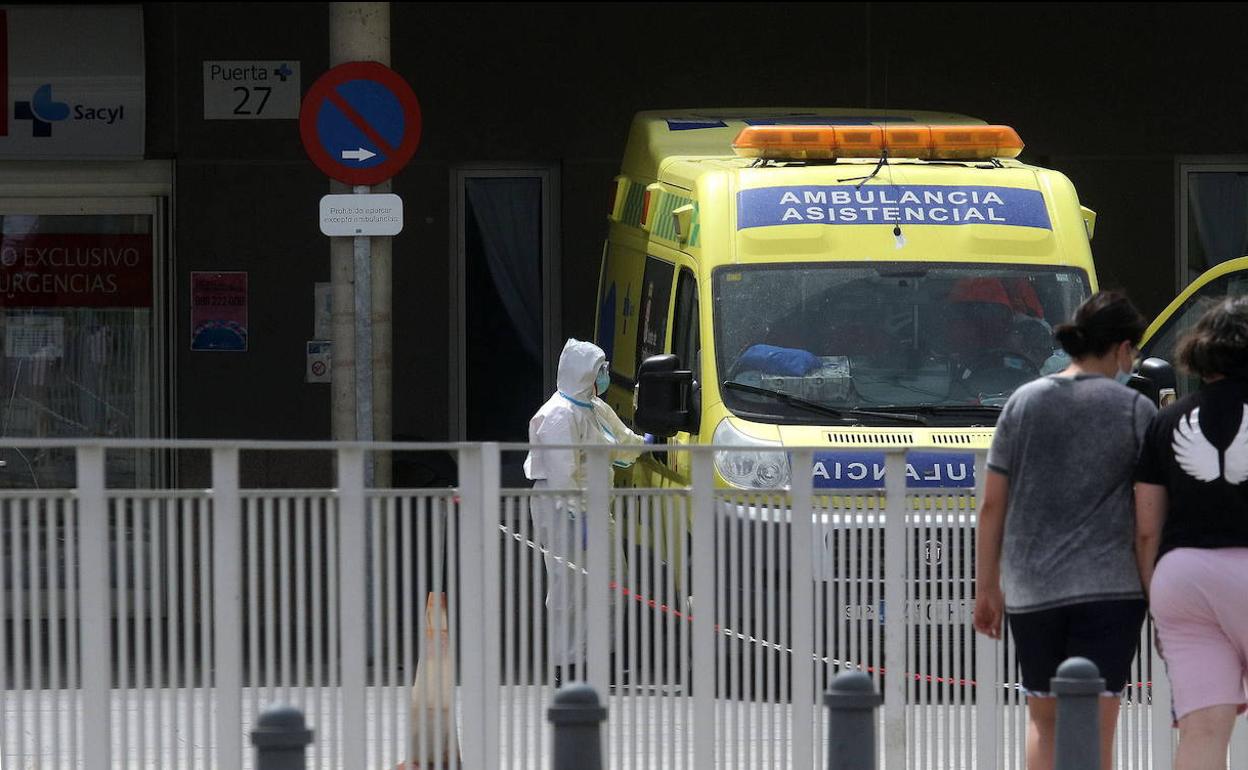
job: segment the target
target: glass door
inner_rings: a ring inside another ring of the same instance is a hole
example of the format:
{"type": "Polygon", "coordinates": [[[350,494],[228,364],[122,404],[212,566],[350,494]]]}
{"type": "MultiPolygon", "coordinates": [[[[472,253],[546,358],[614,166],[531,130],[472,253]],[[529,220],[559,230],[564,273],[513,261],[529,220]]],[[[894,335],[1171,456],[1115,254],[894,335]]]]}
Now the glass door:
{"type": "Polygon", "coordinates": [[[1179,256],[1176,291],[1182,291],[1205,271],[1228,260],[1248,255],[1248,163],[1242,161],[1192,158],[1179,163],[1179,256]]]}
{"type": "MultiPolygon", "coordinates": [[[[456,363],[452,368],[452,436],[459,440],[527,442],[529,419],[554,390],[556,365],[563,343],[557,337],[559,315],[557,170],[549,167],[464,167],[453,170],[456,221],[453,275],[456,304],[453,313],[453,349],[456,363]]],[[[506,485],[527,486],[520,464],[521,456],[504,456],[502,474],[506,485]]]]}
{"type": "MultiPolygon", "coordinates": [[[[3,447],[5,438],[145,438],[158,436],[164,412],[164,368],[159,320],[163,315],[158,288],[163,280],[163,226],[159,198],[55,199],[0,198],[0,381],[0,488],[66,487],[74,484],[73,451],[3,447]]],[[[125,488],[157,481],[154,451],[108,452],[109,484],[125,488]]]]}

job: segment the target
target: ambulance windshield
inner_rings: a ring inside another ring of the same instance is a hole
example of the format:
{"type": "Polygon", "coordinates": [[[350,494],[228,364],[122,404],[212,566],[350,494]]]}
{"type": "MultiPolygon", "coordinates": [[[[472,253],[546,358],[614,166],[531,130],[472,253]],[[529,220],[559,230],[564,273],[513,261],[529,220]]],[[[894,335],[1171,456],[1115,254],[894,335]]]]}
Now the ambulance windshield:
{"type": "Polygon", "coordinates": [[[774,417],[789,421],[820,422],[820,417],[769,391],[828,406],[863,408],[905,407],[946,414],[954,423],[970,407],[1000,407],[1017,387],[1039,376],[1063,369],[1070,361],[1054,341],[1052,328],[1068,319],[1091,292],[1086,272],[1067,267],[909,263],[797,264],[724,267],[714,275],[714,320],[720,381],[749,385],[720,389],[729,408],[756,417],[774,417]]]}

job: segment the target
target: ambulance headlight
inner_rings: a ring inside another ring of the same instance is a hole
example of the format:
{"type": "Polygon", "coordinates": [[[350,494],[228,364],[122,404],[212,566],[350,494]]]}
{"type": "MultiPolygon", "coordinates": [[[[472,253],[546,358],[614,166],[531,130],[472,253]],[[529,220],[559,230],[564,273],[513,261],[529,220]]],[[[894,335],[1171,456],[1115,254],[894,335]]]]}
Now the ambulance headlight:
{"type": "Polygon", "coordinates": [[[740,446],[744,449],[729,451],[715,451],[714,456],[716,470],[725,481],[735,487],[745,489],[787,489],[790,482],[790,465],[787,453],[782,450],[779,442],[767,441],[749,436],[737,430],[727,418],[720,422],[713,435],[713,443],[718,446],[740,446]]]}

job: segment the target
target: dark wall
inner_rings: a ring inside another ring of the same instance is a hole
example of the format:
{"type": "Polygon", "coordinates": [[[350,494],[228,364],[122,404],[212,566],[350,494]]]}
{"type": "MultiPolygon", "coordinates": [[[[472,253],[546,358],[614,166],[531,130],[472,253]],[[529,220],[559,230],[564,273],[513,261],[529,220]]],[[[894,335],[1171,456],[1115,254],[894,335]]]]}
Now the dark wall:
{"type": "MultiPolygon", "coordinates": [[[[276,3],[188,4],[153,3],[145,6],[149,112],[148,135],[149,156],[175,158],[175,250],[178,308],[175,318],[177,433],[182,438],[267,438],[317,440],[330,437],[329,386],[304,383],[305,342],[314,336],[313,283],[329,280],[328,243],[316,228],[317,201],[328,190],[325,179],[303,156],[295,120],[211,121],[203,120],[202,61],[211,60],[288,58],[301,61],[306,85],[328,66],[326,5],[302,6],[276,3]],[[249,348],[246,353],[191,352],[189,296],[191,271],[242,270],[249,272],[249,348]]],[[[243,483],[317,483],[331,469],[327,456],[260,453],[243,464],[243,483]]],[[[207,466],[191,453],[180,463],[182,483],[206,483],[207,466]]]]}
{"type": "MultiPolygon", "coordinates": [[[[1241,6],[1182,4],[861,4],[393,4],[392,65],[411,83],[422,103],[425,126],[418,157],[393,183],[407,206],[405,232],[395,240],[395,436],[440,439],[448,432],[450,172],[458,162],[513,161],[558,164],[562,174],[563,335],[590,336],[607,187],[617,169],[631,115],[640,109],[711,106],[851,106],[935,109],[962,112],[1015,126],[1028,144],[1024,159],[1059,169],[1072,178],[1084,204],[1100,213],[1094,249],[1103,285],[1126,287],[1148,314],[1158,310],[1173,296],[1176,156],[1245,154],[1248,70],[1235,60],[1247,15],[1241,6]]],[[[302,154],[294,121],[203,121],[201,69],[203,59],[299,59],[305,90],[327,66],[327,6],[309,3],[147,4],[150,156],[177,158],[177,249],[180,301],[185,303],[191,269],[245,269],[251,272],[251,351],[241,355],[190,353],[183,344],[177,373],[181,436],[323,438],[329,435],[329,388],[303,383],[303,345],[312,332],[312,283],[328,279],[328,243],[316,230],[315,203],[329,186],[302,154]],[[237,394],[220,413],[198,405],[221,402],[220,393],[237,394]]],[[[179,311],[179,346],[189,335],[186,307],[179,311]]]]}

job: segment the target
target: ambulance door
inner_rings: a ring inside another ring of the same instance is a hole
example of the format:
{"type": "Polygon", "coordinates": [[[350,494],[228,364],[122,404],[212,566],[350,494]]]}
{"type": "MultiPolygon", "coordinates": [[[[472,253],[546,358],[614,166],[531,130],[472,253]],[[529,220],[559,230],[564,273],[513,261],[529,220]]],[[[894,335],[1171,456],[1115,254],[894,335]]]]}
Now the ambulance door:
{"type": "MultiPolygon", "coordinates": [[[[678,263],[674,295],[670,343],[667,351],[678,358],[682,369],[694,371],[693,393],[697,393],[701,376],[700,355],[699,299],[697,279],[690,265],[678,263]]],[[[684,584],[684,557],[687,551],[688,535],[680,536],[691,531],[693,515],[687,508],[670,505],[664,508],[662,547],[661,553],[663,560],[672,571],[678,588],[684,584]],[[684,516],[683,522],[679,517],[682,512],[684,516]]],[[[660,484],[666,488],[680,488],[688,485],[692,479],[690,453],[681,449],[698,442],[698,434],[682,431],[668,439],[670,450],[661,458],[665,465],[660,484]]],[[[698,411],[700,400],[694,395],[691,406],[698,411]]],[[[697,418],[700,425],[700,413],[697,418]]]]}
{"type": "Polygon", "coordinates": [[[1176,367],[1177,394],[1180,398],[1197,390],[1200,385],[1199,377],[1178,369],[1175,353],[1178,342],[1186,332],[1192,328],[1207,309],[1223,299],[1248,295],[1248,256],[1221,263],[1200,276],[1165,309],[1150,326],[1141,345],[1141,359],[1151,357],[1161,358],[1176,367]]]}
{"type": "MultiPolygon", "coordinates": [[[[688,265],[681,265],[678,269],[676,284],[671,339],[669,352],[677,356],[682,368],[692,370],[695,378],[694,393],[698,389],[700,374],[700,357],[698,285],[693,271],[688,265]]],[[[667,465],[673,476],[664,486],[686,483],[691,477],[689,452],[676,451],[675,447],[697,443],[697,433],[679,432],[668,441],[675,449],[667,453],[667,465]]]]}
{"type": "MultiPolygon", "coordinates": [[[[629,403],[627,412],[631,418],[633,393],[637,368],[648,358],[668,351],[673,287],[676,268],[674,262],[657,256],[652,251],[645,256],[645,265],[636,296],[636,317],[632,325],[632,332],[625,339],[632,344],[631,350],[616,349],[616,360],[622,360],[630,354],[634,363],[629,370],[631,379],[628,384],[627,396],[629,403]]],[[[663,480],[667,472],[668,452],[645,453],[636,465],[636,485],[642,487],[659,487],[669,485],[663,480]]],[[[613,372],[613,383],[617,375],[613,372]]]]}
{"type": "Polygon", "coordinates": [[[670,290],[671,279],[663,277],[674,269],[671,264],[646,255],[643,250],[609,241],[604,250],[598,293],[598,312],[595,341],[603,350],[610,364],[611,386],[603,398],[625,422],[631,424],[633,412],[633,389],[637,367],[648,350],[645,334],[648,325],[653,336],[655,327],[666,328],[666,291],[670,290]],[[662,306],[661,313],[655,299],[656,291],[662,306]]]}

